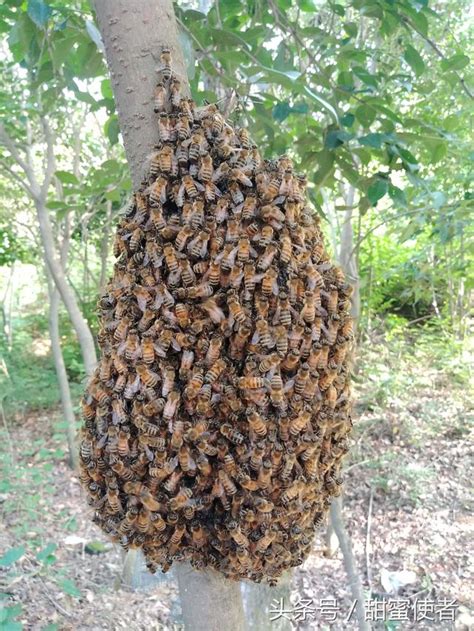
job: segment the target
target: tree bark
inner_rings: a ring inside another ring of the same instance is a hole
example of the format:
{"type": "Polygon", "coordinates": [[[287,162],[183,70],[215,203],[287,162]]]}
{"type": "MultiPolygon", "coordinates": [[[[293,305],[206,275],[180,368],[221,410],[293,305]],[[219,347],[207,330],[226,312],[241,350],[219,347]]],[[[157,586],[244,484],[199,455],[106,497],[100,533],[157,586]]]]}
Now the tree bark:
{"type": "Polygon", "coordinates": [[[95,8],[99,27],[105,46],[105,52],[110,73],[127,160],[130,166],[135,191],[139,188],[144,175],[147,159],[158,139],[156,120],[153,110],[154,91],[157,81],[157,71],[160,67],[160,54],[164,46],[170,49],[173,61],[173,70],[180,78],[184,92],[189,91],[185,64],[178,38],[177,25],[171,0],[95,0],[95,8]]]}
{"type": "MultiPolygon", "coordinates": [[[[96,0],[95,6],[99,27],[103,40],[127,158],[135,191],[140,187],[147,164],[148,157],[157,141],[157,127],[153,107],[154,90],[158,79],[157,71],[160,67],[160,55],[163,48],[169,48],[173,59],[173,71],[179,76],[184,93],[190,94],[184,59],[180,47],[172,0],[96,0]]],[[[242,601],[239,583],[228,580],[215,571],[195,571],[187,564],[179,564],[177,570],[179,588],[185,625],[189,631],[231,629],[235,631],[243,630],[245,626],[242,601]]]]}
{"type": "Polygon", "coordinates": [[[60,296],[58,291],[54,286],[48,267],[46,270],[49,299],[49,331],[52,351],[59,388],[63,415],[66,422],[66,430],[69,453],[69,464],[72,469],[78,469],[79,461],[76,440],[76,432],[75,417],[73,409],[73,405],[68,378],[61,347],[59,325],[59,316],[60,296]]]}
{"type": "Polygon", "coordinates": [[[234,631],[245,631],[246,627],[239,582],[225,579],[222,575],[212,569],[204,572],[196,571],[187,563],[180,563],[176,569],[185,628],[190,631],[221,631],[227,629],[234,631]]]}
{"type": "Polygon", "coordinates": [[[62,267],[56,256],[53,234],[48,212],[44,204],[40,201],[35,199],[35,204],[40,231],[41,239],[43,245],[45,262],[64,303],[79,341],[85,369],[87,375],[90,376],[96,367],[97,360],[94,340],[90,329],[78,305],[76,298],[67,281],[62,267]]]}
{"type": "Polygon", "coordinates": [[[330,519],[340,544],[344,565],[348,579],[352,597],[356,604],[355,610],[357,619],[358,629],[361,631],[371,631],[371,624],[365,619],[365,598],[361,583],[357,566],[355,560],[350,537],[347,532],[344,525],[342,511],[342,502],[340,497],[333,499],[330,510],[330,519]]]}

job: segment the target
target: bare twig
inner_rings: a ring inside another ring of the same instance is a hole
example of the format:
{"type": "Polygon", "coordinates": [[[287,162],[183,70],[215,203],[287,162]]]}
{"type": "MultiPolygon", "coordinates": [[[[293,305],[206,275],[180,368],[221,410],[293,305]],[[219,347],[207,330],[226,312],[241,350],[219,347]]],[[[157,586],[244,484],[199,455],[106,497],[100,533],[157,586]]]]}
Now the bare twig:
{"type": "Polygon", "coordinates": [[[47,587],[40,575],[39,577],[38,577],[43,586],[45,594],[50,601],[57,610],[60,613],[65,616],[69,618],[73,618],[73,614],[67,610],[63,608],[60,604],[56,602],[47,587]]]}
{"type": "Polygon", "coordinates": [[[367,521],[366,542],[365,547],[366,563],[366,567],[367,579],[369,590],[369,600],[372,593],[372,572],[370,562],[370,539],[372,519],[373,498],[374,494],[374,488],[371,486],[369,501],[368,514],[367,521]]]}

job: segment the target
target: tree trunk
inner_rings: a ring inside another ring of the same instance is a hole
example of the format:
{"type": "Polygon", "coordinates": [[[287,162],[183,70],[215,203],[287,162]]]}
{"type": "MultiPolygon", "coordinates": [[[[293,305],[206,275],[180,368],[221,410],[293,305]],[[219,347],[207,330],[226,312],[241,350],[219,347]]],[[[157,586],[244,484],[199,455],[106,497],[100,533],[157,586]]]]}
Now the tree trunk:
{"type": "Polygon", "coordinates": [[[134,190],[139,188],[145,171],[147,157],[152,151],[158,140],[156,120],[153,110],[154,91],[157,81],[157,71],[160,67],[160,53],[164,47],[170,49],[173,61],[173,70],[180,77],[184,93],[189,92],[186,67],[178,39],[177,25],[171,0],[96,0],[95,8],[100,31],[104,41],[106,58],[110,73],[127,160],[130,166],[134,190]]]}
{"type": "Polygon", "coordinates": [[[180,563],[176,571],[178,582],[184,623],[187,630],[192,631],[220,631],[225,628],[234,631],[245,631],[244,614],[239,582],[226,579],[220,574],[212,569],[202,572],[195,571],[188,563],[180,563]]]}
{"type": "MultiPolygon", "coordinates": [[[[156,120],[153,110],[154,91],[158,78],[157,71],[160,67],[160,54],[163,48],[169,48],[173,59],[173,70],[180,78],[184,92],[190,92],[183,57],[179,42],[176,21],[171,0],[97,0],[95,6],[99,27],[103,40],[127,158],[131,172],[134,188],[139,189],[147,164],[147,158],[157,142],[156,120]]],[[[239,583],[228,580],[215,571],[196,571],[186,564],[179,564],[177,570],[178,580],[184,620],[187,629],[192,631],[228,628],[237,631],[243,630],[245,625],[239,583]]]]}
{"type": "Polygon", "coordinates": [[[344,525],[342,511],[342,502],[340,497],[333,499],[330,510],[330,516],[331,522],[339,541],[343,558],[344,565],[348,579],[353,601],[356,601],[355,611],[357,619],[358,629],[361,631],[371,631],[371,625],[365,620],[365,598],[356,563],[353,551],[350,537],[347,533],[344,525]]]}
{"type": "Polygon", "coordinates": [[[77,469],[79,464],[76,440],[76,433],[75,416],[73,410],[73,405],[68,378],[61,348],[59,325],[59,316],[60,296],[58,291],[54,286],[48,267],[46,270],[49,299],[49,329],[52,351],[59,388],[63,414],[66,425],[66,429],[69,452],[69,463],[72,469],[77,469]]]}

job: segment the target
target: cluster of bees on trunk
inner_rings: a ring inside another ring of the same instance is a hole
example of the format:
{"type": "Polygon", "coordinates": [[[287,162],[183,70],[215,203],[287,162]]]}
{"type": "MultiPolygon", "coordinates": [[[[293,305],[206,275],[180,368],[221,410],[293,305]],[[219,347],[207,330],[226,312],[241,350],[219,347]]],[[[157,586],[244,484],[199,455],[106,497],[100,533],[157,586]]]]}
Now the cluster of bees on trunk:
{"type": "Polygon", "coordinates": [[[172,71],[168,51],[163,51],[159,83],[156,88],[155,108],[159,142],[151,159],[147,177],[120,221],[114,245],[116,260],[113,276],[99,302],[101,360],[83,399],[84,424],[80,451],[81,479],[98,525],[125,548],[141,547],[151,571],[167,570],[174,561],[188,560],[197,569],[212,567],[233,579],[266,580],[273,585],[284,570],[302,563],[310,551],[315,528],[322,522],[332,497],[341,491],[340,467],[351,429],[348,355],[353,335],[350,307],[350,289],[341,270],[328,260],[317,218],[306,204],[306,177],[295,172],[288,156],[264,161],[244,128],[233,128],[213,104],[197,108],[190,99],[182,97],[179,80],[172,71]]]}

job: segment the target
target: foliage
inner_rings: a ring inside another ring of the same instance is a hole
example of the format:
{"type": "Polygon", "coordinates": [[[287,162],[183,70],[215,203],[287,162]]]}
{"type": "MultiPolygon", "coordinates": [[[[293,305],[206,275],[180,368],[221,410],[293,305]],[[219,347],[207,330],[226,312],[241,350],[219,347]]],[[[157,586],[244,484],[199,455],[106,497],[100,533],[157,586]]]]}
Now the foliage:
{"type": "MultiPolygon", "coordinates": [[[[2,392],[1,403],[6,414],[23,414],[36,410],[49,409],[59,404],[59,393],[48,337],[47,321],[43,315],[33,314],[20,320],[16,318],[13,322],[13,347],[9,349],[5,339],[0,335],[0,360],[3,368],[0,372],[0,391],[2,392]]],[[[81,380],[84,374],[78,348],[68,321],[67,326],[62,327],[63,350],[68,373],[73,390],[77,397],[81,389],[81,380]]]]}

